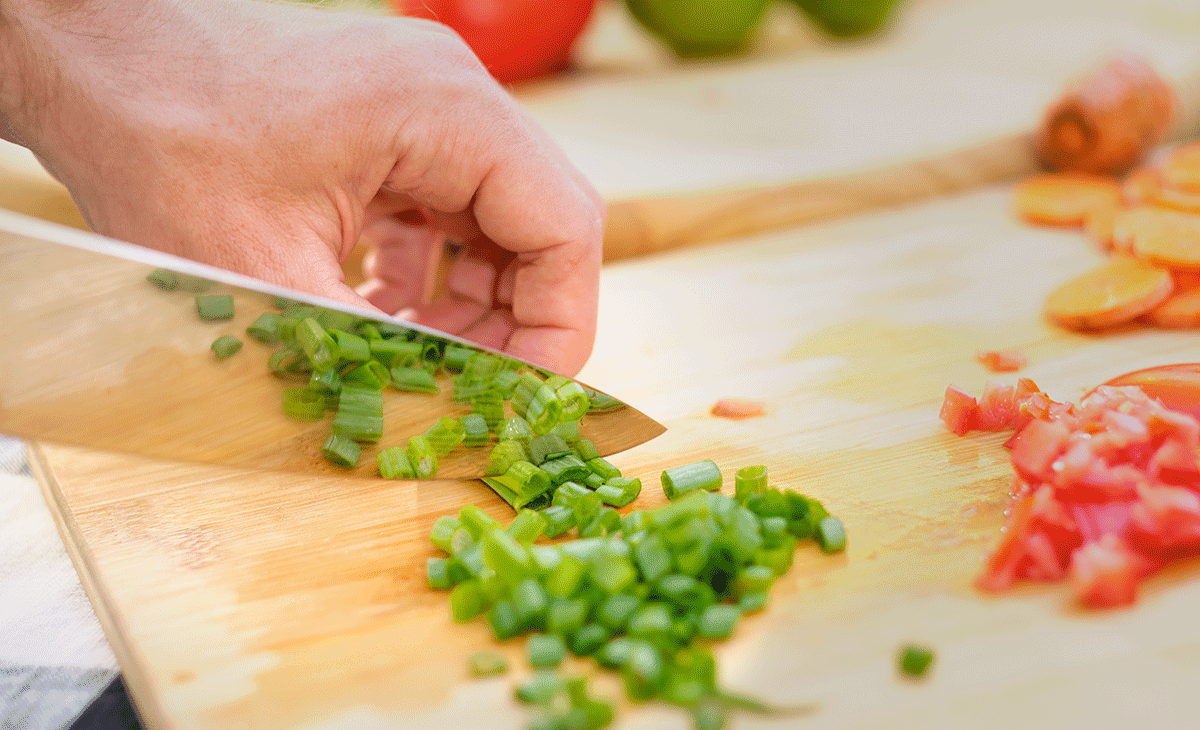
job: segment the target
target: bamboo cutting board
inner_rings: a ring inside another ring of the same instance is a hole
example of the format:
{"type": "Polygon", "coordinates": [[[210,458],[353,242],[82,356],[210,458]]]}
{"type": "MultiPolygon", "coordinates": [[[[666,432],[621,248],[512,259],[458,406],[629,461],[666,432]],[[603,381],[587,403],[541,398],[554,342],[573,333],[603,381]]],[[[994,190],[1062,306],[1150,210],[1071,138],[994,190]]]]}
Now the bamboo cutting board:
{"type": "MultiPolygon", "coordinates": [[[[718,654],[724,682],[781,703],[817,703],[818,711],[801,721],[736,720],[734,728],[923,728],[1193,727],[1200,707],[1200,564],[1178,565],[1149,581],[1137,606],[1127,610],[1085,613],[1072,605],[1063,586],[1026,586],[998,598],[979,594],[970,586],[1001,526],[1010,471],[999,433],[956,438],[937,419],[942,392],[950,382],[978,393],[989,374],[973,359],[977,349],[1021,346],[1031,362],[1024,372],[1057,399],[1077,399],[1088,387],[1144,365],[1196,360],[1197,333],[1135,329],[1091,337],[1056,329],[1039,316],[1047,291],[1102,258],[1082,234],[1025,227],[1009,213],[1009,189],[993,188],[895,211],[610,266],[604,271],[600,335],[583,380],[628,400],[669,427],[665,435],[611,459],[647,485],[636,507],[658,504],[661,469],[712,456],[728,475],[741,465],[766,464],[774,482],[821,498],[848,526],[849,548],[833,557],[804,546],[763,613],[746,619],[718,654]],[[929,680],[914,684],[895,677],[893,651],[907,639],[929,643],[939,654],[929,680]],[[715,399],[735,396],[766,401],[768,415],[736,423],[707,415],[715,399]]],[[[519,728],[525,716],[510,698],[510,678],[469,680],[464,666],[471,651],[495,646],[482,620],[460,627],[450,620],[446,596],[422,586],[428,529],[435,519],[470,501],[501,517],[507,509],[478,483],[310,479],[166,464],[43,445],[33,448],[33,464],[119,660],[142,718],[153,729],[519,728]]],[[[617,728],[685,728],[683,715],[651,704],[620,711],[617,728]]],[[[520,641],[501,646],[524,674],[520,641]]]]}

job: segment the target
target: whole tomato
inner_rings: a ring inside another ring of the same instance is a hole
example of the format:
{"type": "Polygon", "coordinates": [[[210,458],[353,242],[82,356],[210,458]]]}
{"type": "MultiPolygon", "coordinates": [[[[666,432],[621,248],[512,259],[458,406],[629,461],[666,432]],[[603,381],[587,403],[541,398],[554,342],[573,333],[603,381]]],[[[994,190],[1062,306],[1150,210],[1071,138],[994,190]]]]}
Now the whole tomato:
{"type": "Polygon", "coordinates": [[[455,30],[471,48],[496,79],[502,82],[512,82],[535,78],[560,70],[568,64],[571,47],[586,25],[598,0],[388,0],[397,14],[436,20],[455,30]]]}

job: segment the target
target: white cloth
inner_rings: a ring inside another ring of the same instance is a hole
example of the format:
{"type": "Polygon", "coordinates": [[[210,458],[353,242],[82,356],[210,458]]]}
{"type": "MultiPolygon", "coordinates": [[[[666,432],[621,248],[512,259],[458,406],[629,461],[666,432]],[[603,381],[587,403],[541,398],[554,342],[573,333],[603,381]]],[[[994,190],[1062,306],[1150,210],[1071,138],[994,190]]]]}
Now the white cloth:
{"type": "Polygon", "coordinates": [[[68,725],[117,674],[117,664],[64,547],[38,485],[29,473],[21,441],[0,436],[0,655],[0,729],[57,730],[68,725]]]}

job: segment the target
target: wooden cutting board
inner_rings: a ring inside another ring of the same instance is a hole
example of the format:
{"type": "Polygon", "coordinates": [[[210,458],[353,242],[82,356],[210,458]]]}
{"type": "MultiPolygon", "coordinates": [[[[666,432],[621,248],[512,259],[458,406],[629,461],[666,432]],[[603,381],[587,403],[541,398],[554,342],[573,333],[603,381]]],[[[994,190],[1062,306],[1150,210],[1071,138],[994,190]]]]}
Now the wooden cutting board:
{"type": "MultiPolygon", "coordinates": [[[[775,483],[820,497],[848,526],[849,548],[832,558],[804,546],[764,613],[748,618],[718,652],[723,681],[782,703],[816,702],[820,709],[802,722],[740,719],[734,727],[929,728],[1193,727],[1200,707],[1200,564],[1178,565],[1149,581],[1137,607],[1088,613],[1073,606],[1063,585],[1029,585],[999,597],[981,595],[971,585],[1003,521],[1010,472],[1000,434],[954,437],[937,419],[942,393],[950,382],[978,393],[990,375],[974,360],[978,348],[1021,347],[1031,362],[1024,372],[1057,399],[1076,399],[1088,388],[1126,370],[1196,359],[1197,332],[1133,329],[1101,335],[1067,333],[1041,319],[1042,300],[1051,287],[1102,259],[1081,233],[1028,228],[1012,219],[1007,188],[993,188],[900,210],[610,266],[604,271],[600,334],[583,380],[628,400],[669,426],[665,435],[611,459],[648,486],[635,507],[659,504],[658,474],[663,468],[711,456],[729,476],[740,466],[765,463],[775,483]],[[892,669],[895,647],[910,639],[936,647],[938,664],[927,682],[902,682],[892,669]],[[713,401],[734,395],[768,402],[768,415],[735,423],[708,415],[713,401]]],[[[32,448],[33,464],[118,658],[141,716],[149,728],[519,728],[526,717],[510,698],[510,679],[468,680],[465,664],[471,651],[495,647],[482,621],[459,627],[450,620],[446,596],[424,588],[422,574],[431,522],[470,501],[501,517],[507,509],[477,482],[309,479],[153,462],[43,445],[32,448]]],[[[682,714],[653,705],[622,709],[617,728],[686,728],[682,714]]],[[[523,675],[520,641],[501,645],[523,675]]]]}

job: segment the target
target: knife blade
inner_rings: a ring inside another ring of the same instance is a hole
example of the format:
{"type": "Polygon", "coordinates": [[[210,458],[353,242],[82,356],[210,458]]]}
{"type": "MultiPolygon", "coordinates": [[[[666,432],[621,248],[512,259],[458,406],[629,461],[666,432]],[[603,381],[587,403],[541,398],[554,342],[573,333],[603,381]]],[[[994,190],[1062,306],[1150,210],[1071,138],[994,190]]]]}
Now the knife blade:
{"type": "MultiPolygon", "coordinates": [[[[283,390],[309,384],[309,372],[273,374],[268,361],[283,344],[268,344],[247,336],[246,328],[266,311],[296,318],[302,316],[359,331],[368,322],[388,336],[423,342],[431,362],[450,345],[494,356],[512,369],[546,370],[442,332],[171,255],[7,211],[0,211],[0,434],[176,461],[310,474],[377,477],[376,452],[391,446],[405,446],[409,438],[423,433],[442,417],[470,413],[470,403],[454,401],[453,372],[438,369],[436,394],[403,392],[384,387],[384,428],[379,443],[365,444],[354,468],[339,467],[321,456],[321,447],[331,432],[331,411],[320,421],[299,421],[283,414],[283,390]],[[232,319],[211,321],[198,316],[197,295],[229,294],[235,306],[232,319]],[[223,335],[237,336],[243,343],[241,350],[222,361],[210,348],[223,335]],[[148,279],[158,270],[186,286],[164,291],[148,279]]],[[[636,409],[590,388],[605,409],[593,408],[580,421],[580,435],[591,440],[601,455],[612,455],[656,437],[666,428],[636,409]]],[[[436,478],[471,478],[483,476],[491,446],[467,449],[461,445],[440,458],[436,478]]]]}

